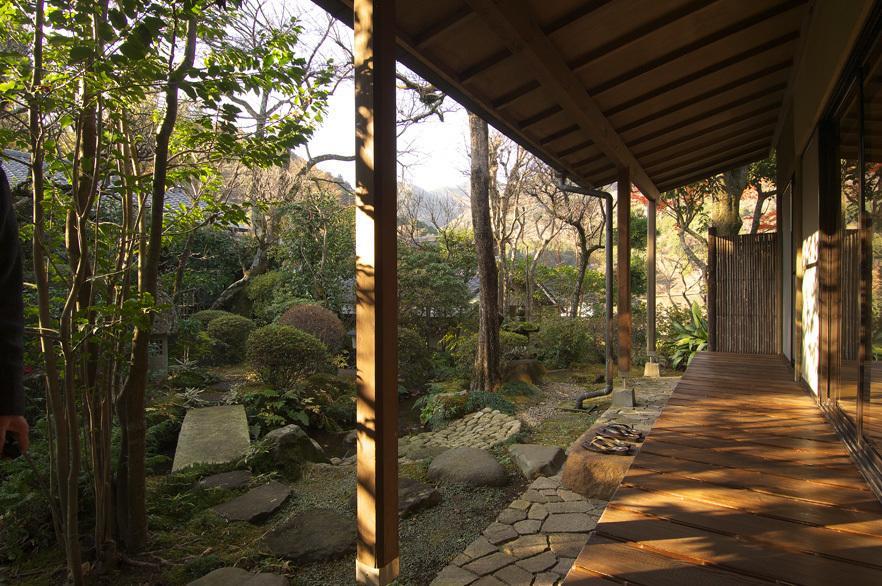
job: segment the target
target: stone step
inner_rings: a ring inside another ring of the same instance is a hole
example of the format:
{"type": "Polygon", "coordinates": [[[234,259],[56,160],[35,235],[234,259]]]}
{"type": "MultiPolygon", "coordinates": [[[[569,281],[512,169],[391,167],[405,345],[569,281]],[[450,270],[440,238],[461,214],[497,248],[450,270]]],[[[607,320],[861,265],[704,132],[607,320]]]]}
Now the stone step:
{"type": "Polygon", "coordinates": [[[244,405],[226,405],[191,409],[187,411],[179,436],[172,469],[175,472],[196,464],[221,464],[235,461],[246,454],[250,446],[249,430],[244,405]]]}

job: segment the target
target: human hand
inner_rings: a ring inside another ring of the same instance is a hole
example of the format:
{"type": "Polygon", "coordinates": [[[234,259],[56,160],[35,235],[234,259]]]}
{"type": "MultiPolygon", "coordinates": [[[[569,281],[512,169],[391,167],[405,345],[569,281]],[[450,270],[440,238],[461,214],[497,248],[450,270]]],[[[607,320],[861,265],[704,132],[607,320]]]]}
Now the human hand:
{"type": "Polygon", "coordinates": [[[29,444],[29,426],[26,419],[22,416],[4,416],[0,415],[0,452],[2,452],[2,448],[6,441],[6,436],[7,432],[15,434],[19,447],[19,451],[23,454],[27,452],[29,444]]]}

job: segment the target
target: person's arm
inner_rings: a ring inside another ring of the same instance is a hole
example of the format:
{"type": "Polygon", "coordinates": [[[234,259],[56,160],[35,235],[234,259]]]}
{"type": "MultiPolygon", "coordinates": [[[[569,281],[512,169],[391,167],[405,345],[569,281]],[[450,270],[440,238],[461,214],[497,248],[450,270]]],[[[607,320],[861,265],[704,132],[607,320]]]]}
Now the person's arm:
{"type": "Polygon", "coordinates": [[[28,424],[24,417],[23,360],[23,335],[24,325],[22,287],[22,261],[17,227],[9,185],[4,171],[0,165],[0,451],[9,431],[17,435],[20,451],[25,452],[28,446],[28,424]]]}

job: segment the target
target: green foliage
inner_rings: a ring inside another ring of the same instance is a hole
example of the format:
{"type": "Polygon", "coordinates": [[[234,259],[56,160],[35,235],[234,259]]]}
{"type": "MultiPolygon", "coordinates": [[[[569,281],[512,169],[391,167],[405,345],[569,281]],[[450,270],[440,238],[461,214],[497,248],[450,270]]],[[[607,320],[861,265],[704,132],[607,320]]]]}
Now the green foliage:
{"type": "Polygon", "coordinates": [[[277,323],[299,329],[316,337],[327,347],[330,352],[335,353],[343,347],[347,337],[347,332],[341,321],[334,312],[315,304],[305,304],[293,306],[280,316],[277,323]]]}
{"type": "Polygon", "coordinates": [[[284,274],[280,271],[267,271],[269,272],[254,276],[249,282],[246,289],[246,294],[251,303],[251,310],[254,317],[258,322],[263,324],[272,322],[275,316],[270,316],[270,309],[273,305],[274,298],[277,290],[282,286],[285,278],[284,274]]]}
{"type": "Polygon", "coordinates": [[[230,312],[221,310],[214,310],[210,309],[196,312],[191,315],[189,319],[195,321],[203,330],[207,330],[209,324],[213,320],[223,316],[235,315],[230,312]]]}
{"type": "Polygon", "coordinates": [[[471,297],[467,284],[472,273],[464,273],[457,263],[447,261],[453,253],[438,245],[421,247],[402,245],[398,251],[399,303],[400,325],[415,331],[429,344],[433,344],[447,332],[457,328],[470,318],[473,310],[470,304],[471,297]]]}
{"type": "Polygon", "coordinates": [[[254,329],[246,341],[246,354],[248,361],[257,372],[260,380],[276,389],[290,389],[299,381],[314,374],[332,371],[327,348],[315,336],[289,326],[272,324],[254,329]]]}
{"type": "Polygon", "coordinates": [[[488,407],[505,413],[512,414],[516,411],[516,406],[500,393],[464,390],[465,381],[458,379],[429,385],[428,393],[414,403],[414,409],[420,410],[420,420],[423,425],[427,425],[433,429],[439,429],[447,424],[468,414],[488,407]]]}
{"type": "Polygon", "coordinates": [[[548,367],[553,369],[568,368],[574,363],[591,361],[601,359],[603,355],[602,337],[603,333],[598,338],[597,332],[590,320],[583,318],[575,318],[553,317],[543,321],[538,333],[533,335],[540,359],[548,367]]]}
{"type": "Polygon", "coordinates": [[[245,343],[255,326],[253,320],[237,315],[229,315],[216,318],[208,324],[208,335],[215,341],[214,346],[215,360],[224,364],[234,364],[242,361],[245,351],[245,343]]]}
{"type": "Polygon", "coordinates": [[[279,243],[272,254],[288,276],[285,286],[287,295],[292,298],[312,299],[337,312],[351,293],[355,266],[354,207],[341,203],[339,193],[323,186],[301,192],[298,201],[287,204],[282,210],[283,223],[279,243]]]}
{"type": "Polygon", "coordinates": [[[529,383],[522,381],[510,381],[503,384],[500,390],[500,394],[506,397],[515,398],[519,398],[523,397],[528,398],[533,398],[538,397],[541,393],[538,387],[529,383]]]}
{"type": "Polygon", "coordinates": [[[401,327],[398,331],[398,349],[399,377],[407,388],[411,389],[423,386],[432,376],[433,368],[431,352],[428,348],[425,340],[416,331],[406,327],[401,327]]]}
{"type": "MultiPolygon", "coordinates": [[[[463,335],[446,337],[443,342],[448,350],[452,354],[458,373],[463,377],[467,378],[471,376],[474,365],[475,356],[477,351],[478,333],[471,333],[463,335]]],[[[501,354],[503,360],[513,360],[527,357],[529,340],[526,336],[505,330],[499,332],[501,354]]]]}
{"type": "Polygon", "coordinates": [[[672,359],[672,367],[677,368],[685,368],[692,360],[697,353],[706,349],[708,341],[708,326],[701,307],[697,303],[693,302],[688,320],[682,322],[676,321],[671,322],[672,331],[676,337],[672,359]]]}
{"type": "Polygon", "coordinates": [[[288,390],[277,390],[266,387],[243,387],[238,393],[238,399],[244,404],[249,418],[252,436],[261,437],[267,432],[292,423],[308,428],[338,431],[355,423],[355,387],[353,383],[332,375],[324,374],[316,374],[296,384],[288,390]]]}

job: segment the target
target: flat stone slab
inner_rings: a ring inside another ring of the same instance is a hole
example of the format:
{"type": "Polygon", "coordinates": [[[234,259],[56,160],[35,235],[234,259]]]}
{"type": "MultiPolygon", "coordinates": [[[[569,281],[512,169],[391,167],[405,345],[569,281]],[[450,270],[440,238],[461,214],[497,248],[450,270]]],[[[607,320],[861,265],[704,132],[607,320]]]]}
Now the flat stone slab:
{"type": "Polygon", "coordinates": [[[400,517],[407,517],[420,511],[440,504],[442,497],[435,487],[409,478],[399,478],[399,500],[398,505],[400,517]]]}
{"type": "Polygon", "coordinates": [[[596,524],[596,519],[589,515],[584,513],[564,513],[560,514],[550,514],[543,523],[542,530],[546,533],[573,533],[588,532],[595,528],[596,524]]]}
{"type": "Polygon", "coordinates": [[[472,485],[489,486],[504,486],[509,481],[505,470],[487,450],[475,448],[462,447],[448,450],[435,458],[431,463],[428,469],[428,479],[436,481],[440,480],[472,485]]]}
{"type": "Polygon", "coordinates": [[[509,447],[512,460],[527,480],[533,480],[541,476],[552,476],[559,471],[565,460],[565,455],[562,449],[556,446],[548,446],[536,444],[514,444],[509,447]]]}
{"type": "Polygon", "coordinates": [[[356,539],[356,523],[354,518],[344,516],[332,510],[315,509],[298,513],[281,526],[271,531],[266,537],[264,542],[271,553],[277,556],[303,563],[318,561],[339,557],[355,549],[356,539]]]}
{"type": "Polygon", "coordinates": [[[272,481],[264,485],[253,489],[238,497],[214,507],[215,512],[228,521],[246,521],[252,523],[261,523],[274,514],[285,502],[292,492],[288,486],[276,481],[272,481]]]}
{"type": "Polygon", "coordinates": [[[479,578],[475,574],[454,565],[448,565],[440,572],[432,582],[430,586],[467,586],[475,582],[479,578]]]}
{"type": "Polygon", "coordinates": [[[197,486],[204,489],[213,488],[219,488],[229,490],[233,490],[247,486],[253,476],[249,470],[235,470],[233,471],[225,472],[208,476],[198,481],[197,486]]]}
{"type": "Polygon", "coordinates": [[[290,583],[284,576],[268,573],[252,573],[240,568],[232,567],[223,567],[215,570],[193,581],[189,582],[188,586],[286,586],[290,583]]]}
{"type": "Polygon", "coordinates": [[[244,456],[248,451],[250,444],[249,430],[244,405],[226,405],[191,409],[186,412],[179,436],[172,468],[173,473],[195,464],[219,464],[232,462],[244,456]]]}
{"type": "Polygon", "coordinates": [[[480,576],[491,574],[502,568],[515,563],[516,559],[504,553],[497,552],[473,561],[463,566],[464,569],[480,576]]]}

